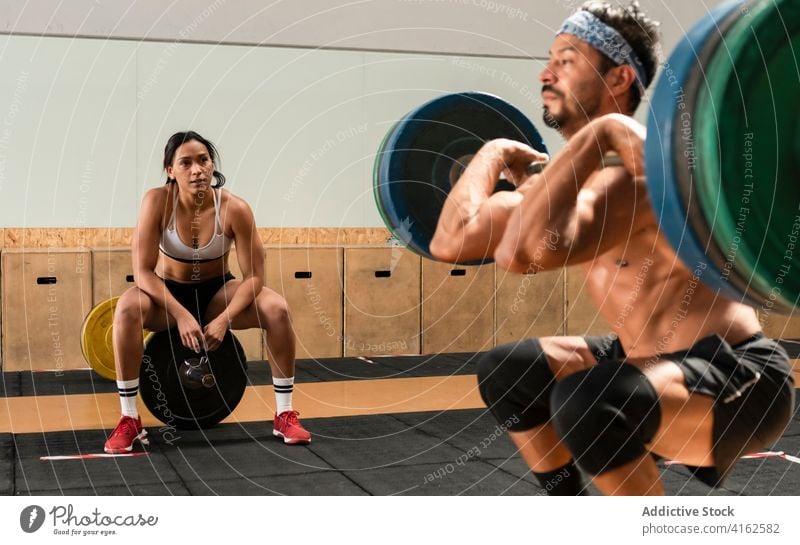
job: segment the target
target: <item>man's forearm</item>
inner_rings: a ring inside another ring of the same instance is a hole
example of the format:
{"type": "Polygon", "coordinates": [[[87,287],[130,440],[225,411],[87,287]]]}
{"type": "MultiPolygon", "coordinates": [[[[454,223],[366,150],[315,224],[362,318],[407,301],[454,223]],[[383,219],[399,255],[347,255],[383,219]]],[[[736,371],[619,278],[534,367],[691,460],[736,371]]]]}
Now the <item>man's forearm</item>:
{"type": "Polygon", "coordinates": [[[491,157],[478,153],[469,164],[460,178],[451,191],[443,207],[438,226],[437,231],[441,230],[441,234],[450,237],[458,236],[465,226],[475,219],[483,205],[492,194],[503,167],[501,162],[491,157]]]}
{"type": "Polygon", "coordinates": [[[541,178],[543,183],[541,191],[528,191],[521,204],[521,214],[524,232],[541,233],[548,231],[563,231],[568,222],[573,219],[579,192],[603,159],[606,146],[598,125],[593,123],[574,135],[567,145],[542,171],[541,178]]]}
{"type": "Polygon", "coordinates": [[[599,124],[592,123],[575,134],[564,149],[546,166],[539,177],[538,190],[526,192],[517,212],[511,216],[505,235],[494,256],[501,266],[513,272],[523,272],[531,267],[541,271],[564,266],[571,251],[576,226],[578,195],[583,186],[601,162],[607,147],[599,124]]]}

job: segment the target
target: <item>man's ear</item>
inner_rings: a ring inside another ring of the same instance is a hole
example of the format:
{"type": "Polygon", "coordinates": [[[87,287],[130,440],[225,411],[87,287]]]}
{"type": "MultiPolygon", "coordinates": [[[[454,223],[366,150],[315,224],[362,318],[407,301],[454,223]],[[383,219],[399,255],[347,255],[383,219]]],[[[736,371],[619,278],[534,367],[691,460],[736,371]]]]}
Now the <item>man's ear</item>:
{"type": "Polygon", "coordinates": [[[633,86],[636,85],[637,77],[636,72],[633,67],[627,64],[624,64],[613,68],[607,72],[607,83],[612,94],[612,95],[617,96],[624,93],[633,86]]]}

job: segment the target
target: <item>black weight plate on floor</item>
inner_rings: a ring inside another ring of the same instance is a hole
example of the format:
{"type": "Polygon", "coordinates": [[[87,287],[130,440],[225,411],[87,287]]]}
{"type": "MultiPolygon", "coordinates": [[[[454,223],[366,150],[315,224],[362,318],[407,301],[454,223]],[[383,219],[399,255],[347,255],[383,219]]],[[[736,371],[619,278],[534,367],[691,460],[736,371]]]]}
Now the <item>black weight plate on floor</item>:
{"type": "Polygon", "coordinates": [[[215,379],[210,387],[197,384],[192,385],[179,377],[179,373],[184,367],[184,360],[197,358],[198,354],[182,345],[177,329],[155,333],[146,342],[140,373],[140,394],[145,404],[154,416],[168,426],[184,429],[206,428],[220,422],[232,412],[243,396],[247,382],[245,353],[239,342],[229,330],[217,351],[207,352],[209,368],[215,379]]]}

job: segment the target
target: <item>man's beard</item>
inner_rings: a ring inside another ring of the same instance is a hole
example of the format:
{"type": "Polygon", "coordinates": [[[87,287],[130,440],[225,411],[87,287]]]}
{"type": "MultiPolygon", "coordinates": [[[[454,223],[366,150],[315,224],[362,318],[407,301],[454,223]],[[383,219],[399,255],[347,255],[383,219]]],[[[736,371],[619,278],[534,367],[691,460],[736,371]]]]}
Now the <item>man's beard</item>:
{"type": "Polygon", "coordinates": [[[543,121],[547,127],[557,130],[561,130],[560,129],[564,120],[565,115],[555,116],[546,108],[544,107],[542,117],[543,121]]]}
{"type": "Polygon", "coordinates": [[[562,98],[560,113],[554,114],[546,107],[543,108],[543,113],[542,117],[543,121],[548,127],[562,132],[562,129],[574,123],[578,116],[584,120],[584,124],[594,118],[600,107],[600,96],[588,93],[584,93],[584,98],[582,98],[577,108],[577,113],[572,112],[566,106],[564,99],[562,98]]]}
{"type": "Polygon", "coordinates": [[[569,122],[569,115],[566,110],[565,105],[565,98],[563,94],[557,91],[550,85],[544,85],[542,88],[542,93],[547,92],[556,94],[560,100],[562,110],[560,114],[553,114],[545,105],[543,108],[543,121],[547,127],[560,131],[565,122],[569,122]]]}

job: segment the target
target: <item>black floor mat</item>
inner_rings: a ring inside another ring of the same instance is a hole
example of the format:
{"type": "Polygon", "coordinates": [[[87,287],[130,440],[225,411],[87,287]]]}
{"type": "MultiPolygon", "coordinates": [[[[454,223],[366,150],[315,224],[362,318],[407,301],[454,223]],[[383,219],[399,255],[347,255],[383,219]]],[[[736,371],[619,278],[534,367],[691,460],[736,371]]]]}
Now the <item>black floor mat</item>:
{"type": "MultiPolygon", "coordinates": [[[[156,439],[164,455],[171,463],[181,480],[187,483],[194,481],[232,481],[245,482],[249,479],[271,476],[300,475],[335,469],[306,446],[288,445],[272,435],[272,422],[254,422],[243,424],[225,424],[207,430],[189,431],[179,431],[177,439],[168,445],[156,439]]],[[[197,486],[191,490],[200,490],[197,486]]]]}
{"type": "Polygon", "coordinates": [[[14,438],[12,434],[8,433],[0,433],[0,495],[11,495],[14,493],[15,453],[14,438]]]}
{"type": "Polygon", "coordinates": [[[215,480],[193,481],[186,483],[192,495],[292,495],[315,496],[345,496],[367,495],[365,491],[340,472],[336,471],[310,472],[299,475],[275,475],[234,480],[215,480]]]}
{"type": "MultiPolygon", "coordinates": [[[[137,488],[160,489],[162,494],[171,489],[173,484],[180,484],[180,478],[168,460],[155,445],[150,447],[148,455],[126,458],[77,459],[72,460],[42,461],[40,457],[47,456],[101,453],[106,437],[106,432],[102,430],[73,431],[42,434],[16,434],[17,457],[15,467],[15,494],[44,493],[58,494],[68,490],[106,490],[106,493],[125,494],[135,493],[137,488]]],[[[141,452],[141,447],[137,444],[136,450],[141,452]]]]}
{"type": "MultiPolygon", "coordinates": [[[[40,456],[100,452],[106,434],[102,430],[40,434],[0,435],[0,448],[4,453],[0,466],[0,494],[149,494],[153,495],[184,494],[287,494],[358,495],[363,494],[466,495],[531,495],[544,494],[508,438],[484,409],[309,419],[303,421],[314,436],[309,446],[288,446],[271,435],[271,422],[221,425],[206,431],[178,431],[175,437],[163,436],[157,428],[150,428],[149,456],[126,458],[41,462],[40,456]]],[[[800,490],[800,465],[781,458],[740,460],[722,489],[711,489],[694,479],[683,466],[659,464],[668,495],[797,495],[800,490]]],[[[796,414],[789,429],[771,450],[800,456],[800,417],[796,414]]]]}
{"type": "Polygon", "coordinates": [[[442,464],[421,464],[390,466],[367,471],[345,473],[371,494],[376,495],[536,495],[544,491],[528,479],[520,479],[487,463],[475,460],[463,463],[449,462],[442,464]]]}

